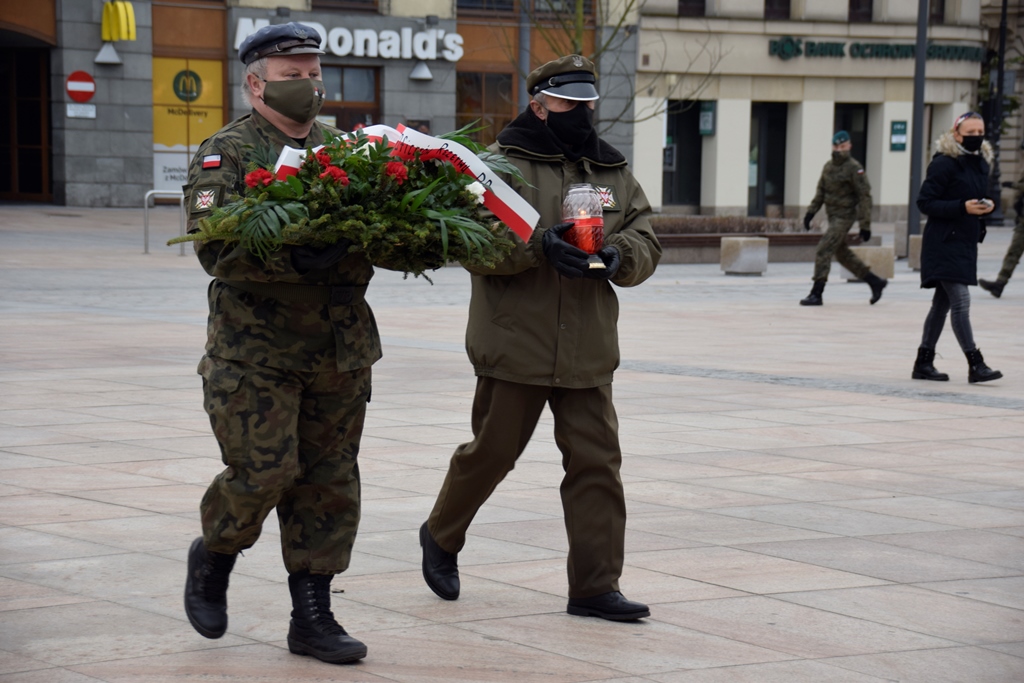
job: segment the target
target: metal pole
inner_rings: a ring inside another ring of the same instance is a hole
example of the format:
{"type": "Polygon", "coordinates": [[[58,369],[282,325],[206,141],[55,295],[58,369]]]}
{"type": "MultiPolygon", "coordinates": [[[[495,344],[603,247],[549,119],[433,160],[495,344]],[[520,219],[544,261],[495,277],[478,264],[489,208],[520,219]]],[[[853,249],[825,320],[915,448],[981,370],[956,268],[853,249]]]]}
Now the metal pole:
{"type": "Polygon", "coordinates": [[[1003,113],[1005,69],[1005,50],[1007,26],[1007,0],[1002,0],[997,59],[997,73],[994,81],[990,70],[989,86],[990,84],[991,118],[988,129],[990,141],[993,148],[993,160],[989,194],[991,199],[995,202],[995,209],[984,219],[987,225],[1000,226],[1004,224],[1004,217],[1001,204],[1001,182],[1000,159],[1001,126],[1003,118],[1003,113]]]}
{"type": "Polygon", "coordinates": [[[525,109],[530,101],[526,86],[526,78],[530,72],[531,28],[528,7],[531,0],[519,0],[519,36],[518,67],[519,73],[518,102],[520,110],[525,109]]]}
{"type": "MultiPolygon", "coordinates": [[[[179,233],[181,237],[185,237],[186,233],[186,223],[185,198],[183,193],[180,200],[179,217],[179,233]]],[[[183,241],[180,246],[179,256],[185,256],[185,244],[183,241]]]]}
{"type": "Polygon", "coordinates": [[[152,195],[152,191],[145,193],[144,200],[144,254],[149,254],[149,206],[150,198],[152,195]]]}
{"type": "Polygon", "coordinates": [[[925,73],[927,53],[927,24],[929,9],[929,0],[919,0],[915,54],[914,89],[911,130],[911,166],[908,211],[907,248],[909,254],[909,237],[921,233],[920,219],[921,215],[916,203],[922,180],[925,73]]]}

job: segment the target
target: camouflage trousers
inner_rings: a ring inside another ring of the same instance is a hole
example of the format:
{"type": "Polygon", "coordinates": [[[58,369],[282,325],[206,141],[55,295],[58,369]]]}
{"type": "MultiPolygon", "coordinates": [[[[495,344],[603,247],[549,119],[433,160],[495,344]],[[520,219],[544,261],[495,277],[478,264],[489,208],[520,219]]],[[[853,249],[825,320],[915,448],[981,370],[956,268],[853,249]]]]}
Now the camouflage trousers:
{"type": "Polygon", "coordinates": [[[829,226],[819,241],[817,248],[813,281],[827,281],[833,257],[859,279],[863,279],[871,270],[855,255],[846,243],[847,235],[854,221],[847,218],[839,218],[830,216],[828,220],[829,226]]]}
{"type": "Polygon", "coordinates": [[[1011,242],[1002,264],[1002,267],[997,277],[1000,282],[1007,282],[1011,277],[1024,252],[1024,221],[1019,216],[1015,225],[1011,242]]]}
{"type": "Polygon", "coordinates": [[[428,520],[428,530],[441,547],[450,552],[459,552],[465,543],[467,530],[481,506],[510,471],[528,443],[546,404],[554,417],[554,439],[562,455],[563,477],[560,490],[569,547],[567,564],[569,597],[589,597],[617,590],[623,566],[626,513],[623,488],[619,472],[621,461],[617,418],[612,402],[612,385],[583,389],[566,389],[515,383],[487,377],[478,377],[471,419],[474,441],[459,446],[452,457],[446,477],[428,520]]]}
{"type": "Polygon", "coordinates": [[[276,508],[280,529],[284,563],[289,574],[304,570],[319,574],[337,574],[347,569],[360,518],[360,482],[357,458],[371,382],[370,367],[351,371],[292,372],[205,355],[198,368],[203,377],[205,405],[226,469],[216,476],[203,497],[200,508],[204,541],[209,550],[231,554],[250,547],[258,540],[265,517],[276,508]]]}

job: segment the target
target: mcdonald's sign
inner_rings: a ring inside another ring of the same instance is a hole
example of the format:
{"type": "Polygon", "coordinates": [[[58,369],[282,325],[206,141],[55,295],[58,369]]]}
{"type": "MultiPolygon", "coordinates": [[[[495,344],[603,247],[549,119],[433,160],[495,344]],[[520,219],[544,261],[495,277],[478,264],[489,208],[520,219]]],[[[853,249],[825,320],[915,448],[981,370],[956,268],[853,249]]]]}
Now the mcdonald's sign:
{"type": "Polygon", "coordinates": [[[104,42],[121,41],[136,41],[136,25],[134,9],[131,3],[123,0],[104,2],[101,27],[101,37],[104,42]]]}
{"type": "Polygon", "coordinates": [[[192,102],[198,99],[202,93],[202,80],[198,74],[190,70],[184,70],[177,73],[174,77],[172,85],[174,94],[180,100],[184,102],[192,102]]]}

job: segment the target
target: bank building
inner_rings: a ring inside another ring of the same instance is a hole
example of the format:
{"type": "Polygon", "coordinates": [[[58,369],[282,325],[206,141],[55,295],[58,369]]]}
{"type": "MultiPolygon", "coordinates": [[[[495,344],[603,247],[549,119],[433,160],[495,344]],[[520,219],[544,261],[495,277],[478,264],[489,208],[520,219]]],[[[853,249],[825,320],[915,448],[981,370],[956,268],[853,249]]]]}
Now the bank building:
{"type": "MultiPolygon", "coordinates": [[[[313,26],[323,36],[324,121],[347,130],[374,123],[407,125],[434,134],[479,121],[478,139],[487,143],[526,106],[525,73],[548,60],[576,50],[595,57],[600,77],[599,125],[603,137],[625,153],[656,210],[713,215],[797,216],[810,202],[835,129],[847,129],[874,188],[876,221],[904,218],[908,194],[917,0],[132,0],[0,0],[0,200],[83,206],[140,206],[147,190],[180,190],[192,155],[204,139],[247,109],[241,98],[242,71],[236,49],[249,34],[268,24],[298,21],[313,26]]],[[[984,97],[986,67],[994,53],[1001,0],[930,0],[924,138],[930,141],[984,97]]],[[[1015,98],[1021,90],[1021,5],[1010,0],[1004,89],[1015,98]]],[[[1000,149],[1003,180],[1017,177],[1021,113],[1010,106],[1000,149]]]]}

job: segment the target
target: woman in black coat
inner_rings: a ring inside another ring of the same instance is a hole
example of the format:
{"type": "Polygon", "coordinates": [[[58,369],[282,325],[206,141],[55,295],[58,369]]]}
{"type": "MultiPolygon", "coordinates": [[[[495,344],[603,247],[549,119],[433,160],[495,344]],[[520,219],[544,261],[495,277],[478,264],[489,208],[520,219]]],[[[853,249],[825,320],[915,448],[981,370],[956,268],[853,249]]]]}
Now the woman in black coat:
{"type": "Polygon", "coordinates": [[[937,371],[934,366],[935,348],[948,314],[957,340],[968,361],[970,384],[1002,378],[1001,372],[988,368],[974,342],[969,316],[970,297],[968,286],[977,284],[977,246],[985,237],[984,216],[994,210],[994,202],[987,198],[989,165],[992,155],[990,144],[984,140],[984,121],[978,113],[969,112],[958,117],[952,129],[940,138],[917,201],[918,207],[928,218],[923,237],[921,256],[921,288],[935,288],[931,308],[924,323],[924,331],[912,375],[914,379],[948,381],[948,375],[937,371]]]}

